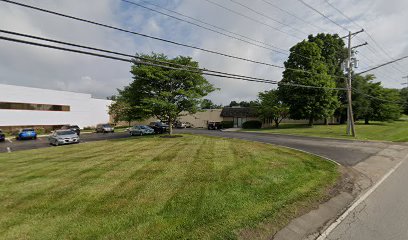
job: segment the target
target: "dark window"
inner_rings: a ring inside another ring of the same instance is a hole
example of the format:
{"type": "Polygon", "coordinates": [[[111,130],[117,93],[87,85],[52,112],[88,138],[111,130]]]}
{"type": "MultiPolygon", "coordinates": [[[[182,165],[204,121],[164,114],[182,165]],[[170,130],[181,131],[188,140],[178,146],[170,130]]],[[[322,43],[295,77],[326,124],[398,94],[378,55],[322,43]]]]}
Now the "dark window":
{"type": "Polygon", "coordinates": [[[64,105],[60,105],[40,104],[25,103],[5,102],[0,102],[0,109],[22,110],[26,110],[45,111],[70,111],[70,106],[64,105]]]}

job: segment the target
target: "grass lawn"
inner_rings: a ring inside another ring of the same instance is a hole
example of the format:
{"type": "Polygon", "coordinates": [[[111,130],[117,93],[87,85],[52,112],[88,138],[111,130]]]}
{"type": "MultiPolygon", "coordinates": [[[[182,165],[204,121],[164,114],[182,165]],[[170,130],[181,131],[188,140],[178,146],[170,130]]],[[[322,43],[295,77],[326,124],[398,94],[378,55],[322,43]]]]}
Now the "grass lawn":
{"type": "MultiPolygon", "coordinates": [[[[368,125],[358,122],[356,125],[356,139],[361,140],[372,140],[389,141],[404,142],[408,141],[408,120],[402,118],[401,120],[392,122],[372,122],[368,125]]],[[[278,129],[273,128],[252,130],[244,130],[247,131],[254,131],[268,133],[290,134],[299,135],[303,135],[321,137],[354,139],[354,138],[346,135],[346,125],[316,125],[312,127],[302,124],[281,124],[278,129]]]]}
{"type": "Polygon", "coordinates": [[[272,234],[295,216],[315,206],[320,201],[328,197],[328,188],[334,185],[339,176],[337,166],[321,158],[296,151],[260,143],[190,135],[169,139],[150,137],[105,141],[0,154],[0,239],[225,239],[232,239],[253,234],[272,234]]]}

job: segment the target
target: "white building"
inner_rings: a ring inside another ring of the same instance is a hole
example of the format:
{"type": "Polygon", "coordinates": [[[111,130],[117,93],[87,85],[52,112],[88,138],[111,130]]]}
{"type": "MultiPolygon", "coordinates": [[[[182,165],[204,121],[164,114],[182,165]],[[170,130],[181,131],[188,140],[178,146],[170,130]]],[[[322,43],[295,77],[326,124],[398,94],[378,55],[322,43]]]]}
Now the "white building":
{"type": "Polygon", "coordinates": [[[0,84],[0,128],[19,126],[39,126],[48,127],[59,126],[69,124],[81,127],[94,126],[99,123],[107,123],[110,119],[108,112],[108,107],[112,102],[109,100],[95,99],[89,94],[44,89],[0,84]]]}

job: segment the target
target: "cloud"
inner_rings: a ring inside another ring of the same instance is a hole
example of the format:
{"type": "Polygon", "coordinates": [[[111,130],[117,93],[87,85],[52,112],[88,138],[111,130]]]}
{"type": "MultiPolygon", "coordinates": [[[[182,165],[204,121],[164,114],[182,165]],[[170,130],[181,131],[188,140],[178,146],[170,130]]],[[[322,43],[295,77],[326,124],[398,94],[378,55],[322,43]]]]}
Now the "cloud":
{"type": "MultiPolygon", "coordinates": [[[[140,53],[161,52],[173,57],[180,55],[189,55],[199,62],[201,67],[238,74],[274,80],[280,80],[283,70],[237,60],[153,40],[38,12],[2,2],[0,6],[0,28],[20,32],[72,42],[131,54],[140,53]]],[[[91,93],[96,97],[103,98],[116,93],[116,89],[131,83],[130,64],[76,54],[0,41],[0,83],[91,93]]],[[[22,2],[139,32],[241,57],[278,65],[282,65],[288,55],[281,54],[226,37],[131,5],[120,1],[110,0],[59,0],[27,1],[19,0],[22,2]]],[[[262,0],[247,1],[235,0],[269,16],[293,27],[283,26],[230,1],[216,1],[224,6],[258,20],[255,22],[204,1],[172,0],[154,0],[153,3],[163,6],[262,42],[287,50],[296,43],[307,37],[307,33],[315,33],[323,31],[343,35],[347,32],[308,9],[296,0],[266,0],[289,12],[284,11],[267,4],[262,0]],[[259,23],[259,21],[299,37],[289,36],[259,23]],[[301,29],[301,33],[292,28],[301,29]]],[[[386,52],[394,58],[408,54],[408,29],[404,26],[408,19],[408,15],[404,12],[408,6],[408,2],[404,0],[379,1],[363,0],[357,2],[350,0],[338,1],[328,0],[352,19],[356,24],[349,21],[328,5],[325,0],[306,1],[353,32],[359,30],[359,26],[363,26],[386,52]]],[[[217,103],[227,104],[232,100],[238,101],[255,99],[258,92],[277,87],[272,85],[211,77],[207,78],[222,90],[212,93],[209,97],[217,103]]],[[[368,40],[370,47],[359,48],[360,70],[390,60],[366,34],[361,34],[353,40],[355,45],[368,40]]],[[[373,72],[386,87],[401,87],[403,69],[408,60],[373,72]]]]}

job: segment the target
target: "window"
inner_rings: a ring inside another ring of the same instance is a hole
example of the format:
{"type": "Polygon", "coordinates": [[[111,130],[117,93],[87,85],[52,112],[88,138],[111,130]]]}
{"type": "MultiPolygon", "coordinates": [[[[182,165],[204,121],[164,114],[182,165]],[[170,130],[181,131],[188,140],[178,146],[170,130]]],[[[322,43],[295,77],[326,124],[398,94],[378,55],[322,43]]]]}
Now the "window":
{"type": "Polygon", "coordinates": [[[60,105],[40,104],[25,103],[7,102],[0,102],[0,109],[20,110],[25,110],[44,111],[70,111],[70,106],[64,105],[60,105]]]}

